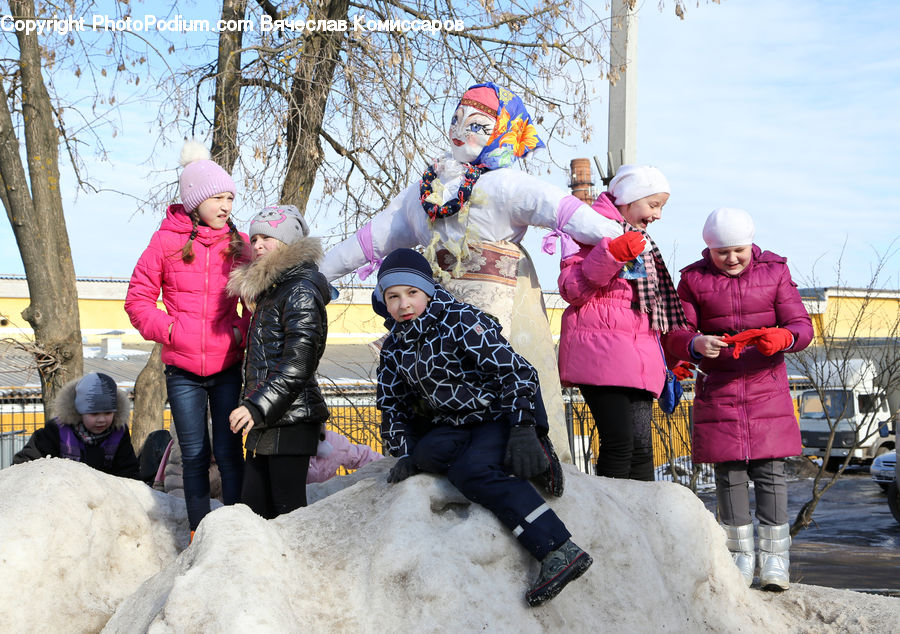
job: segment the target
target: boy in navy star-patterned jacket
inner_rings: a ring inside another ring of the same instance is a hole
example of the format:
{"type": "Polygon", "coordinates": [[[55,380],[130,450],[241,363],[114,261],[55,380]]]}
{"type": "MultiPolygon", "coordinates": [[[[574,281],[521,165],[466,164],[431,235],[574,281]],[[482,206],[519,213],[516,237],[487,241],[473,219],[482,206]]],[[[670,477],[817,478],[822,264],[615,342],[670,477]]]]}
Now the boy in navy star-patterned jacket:
{"type": "Polygon", "coordinates": [[[399,458],[387,479],[396,484],[420,471],[444,475],[469,499],[491,510],[541,564],[541,573],[525,596],[532,607],[553,598],[565,585],[584,573],[593,559],[570,540],[570,533],[528,480],[547,472],[553,447],[536,432],[536,417],[546,436],[546,413],[535,409],[539,389],[536,370],[501,337],[499,325],[475,307],[455,300],[444,288],[434,282],[429,264],[417,251],[400,248],[387,256],[380,269],[372,303],[378,313],[386,317],[390,333],[382,348],[378,373],[377,407],[382,411],[382,437],[391,455],[399,458]]]}

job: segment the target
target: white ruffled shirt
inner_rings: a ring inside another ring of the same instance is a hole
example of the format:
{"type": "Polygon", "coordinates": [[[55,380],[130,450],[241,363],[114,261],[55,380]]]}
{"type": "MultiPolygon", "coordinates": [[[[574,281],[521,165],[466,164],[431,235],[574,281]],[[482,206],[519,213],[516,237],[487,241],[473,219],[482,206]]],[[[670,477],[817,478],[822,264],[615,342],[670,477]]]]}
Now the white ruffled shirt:
{"type": "MultiPolygon", "coordinates": [[[[504,240],[520,244],[529,226],[538,226],[556,230],[560,209],[566,205],[576,206],[575,211],[562,230],[577,241],[586,244],[595,244],[605,237],[613,238],[623,234],[622,227],[571,196],[564,190],[516,168],[502,168],[483,173],[472,190],[467,222],[470,234],[485,242],[504,240]]],[[[431,243],[433,232],[439,233],[441,243],[460,243],[466,234],[467,226],[460,222],[458,215],[437,220],[432,224],[420,201],[420,182],[416,180],[391,201],[389,205],[371,219],[371,233],[374,258],[382,258],[397,248],[410,248],[431,243]]],[[[366,264],[368,260],[355,234],[329,250],[320,266],[320,270],[330,282],[366,264]]],[[[444,203],[456,196],[464,175],[462,165],[451,158],[438,162],[434,191],[439,191],[438,180],[443,185],[442,198],[444,203]]]]}

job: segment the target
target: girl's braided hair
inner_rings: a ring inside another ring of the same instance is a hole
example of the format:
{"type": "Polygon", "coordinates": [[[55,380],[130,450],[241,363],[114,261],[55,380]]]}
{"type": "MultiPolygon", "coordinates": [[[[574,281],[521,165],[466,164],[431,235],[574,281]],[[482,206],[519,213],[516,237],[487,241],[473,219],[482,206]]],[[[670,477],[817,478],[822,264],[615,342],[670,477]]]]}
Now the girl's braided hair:
{"type": "MultiPolygon", "coordinates": [[[[228,217],[227,224],[229,228],[229,245],[225,252],[225,256],[234,259],[238,258],[245,252],[246,244],[232,220],[228,217]]],[[[195,257],[192,246],[194,240],[198,234],[198,230],[200,219],[198,208],[187,213],[192,222],[192,230],[188,240],[181,250],[181,258],[186,263],[191,263],[195,257]]]]}

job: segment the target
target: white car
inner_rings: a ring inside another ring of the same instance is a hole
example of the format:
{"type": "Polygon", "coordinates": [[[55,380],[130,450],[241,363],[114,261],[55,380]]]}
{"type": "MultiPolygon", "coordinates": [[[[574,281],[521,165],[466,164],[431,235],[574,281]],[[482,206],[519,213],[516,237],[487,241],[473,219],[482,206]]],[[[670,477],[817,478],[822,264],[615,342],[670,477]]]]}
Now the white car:
{"type": "Polygon", "coordinates": [[[870,473],[872,478],[882,489],[886,491],[895,479],[896,475],[895,471],[896,467],[897,455],[895,450],[882,454],[874,458],[870,467],[870,473]]]}

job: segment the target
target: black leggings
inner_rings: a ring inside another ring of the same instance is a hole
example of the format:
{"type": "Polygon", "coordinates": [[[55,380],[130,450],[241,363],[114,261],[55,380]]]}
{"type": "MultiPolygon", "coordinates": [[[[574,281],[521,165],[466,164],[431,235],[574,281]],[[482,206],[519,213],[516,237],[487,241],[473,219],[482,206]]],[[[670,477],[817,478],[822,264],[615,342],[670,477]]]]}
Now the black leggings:
{"type": "Polygon", "coordinates": [[[653,394],[641,389],[613,386],[579,385],[580,390],[592,414],[600,442],[596,468],[596,475],[609,477],[647,481],[654,481],[654,475],[651,439],[652,405],[653,394]]]}
{"type": "Polygon", "coordinates": [[[288,513],[307,505],[306,490],[306,481],[310,456],[288,455],[252,455],[248,451],[244,468],[244,475],[241,502],[247,505],[256,513],[266,519],[272,519],[280,515],[288,513]]]}

